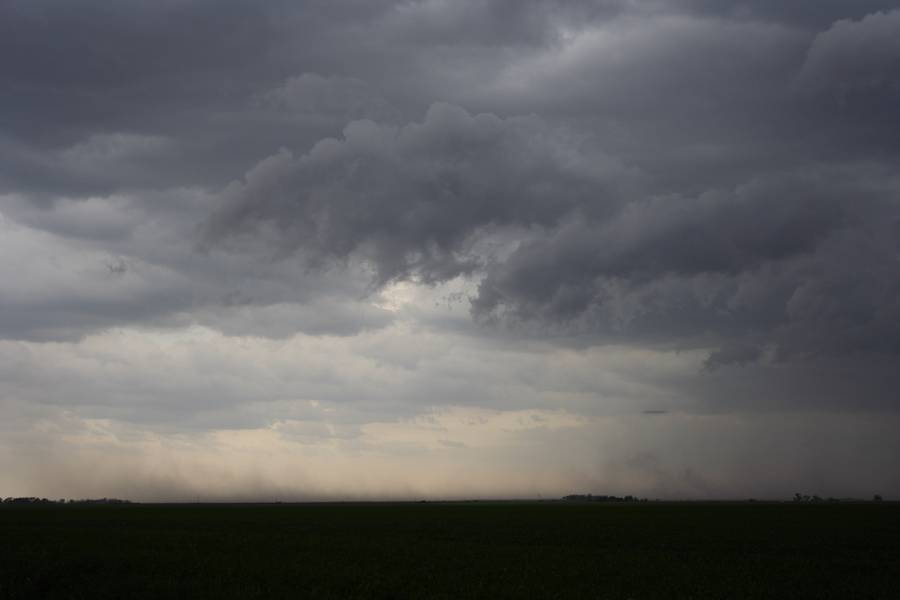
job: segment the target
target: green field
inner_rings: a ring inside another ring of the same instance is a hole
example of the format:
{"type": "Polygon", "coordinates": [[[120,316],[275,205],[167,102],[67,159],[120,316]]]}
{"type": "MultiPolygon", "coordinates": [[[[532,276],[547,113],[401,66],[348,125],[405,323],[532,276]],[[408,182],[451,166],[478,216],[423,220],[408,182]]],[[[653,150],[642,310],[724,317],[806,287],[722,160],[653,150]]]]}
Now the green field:
{"type": "Polygon", "coordinates": [[[616,505],[556,502],[534,503],[470,503],[247,505],[16,506],[0,508],[0,598],[498,598],[900,598],[900,505],[889,503],[803,505],[752,503],[656,503],[616,505]]]}

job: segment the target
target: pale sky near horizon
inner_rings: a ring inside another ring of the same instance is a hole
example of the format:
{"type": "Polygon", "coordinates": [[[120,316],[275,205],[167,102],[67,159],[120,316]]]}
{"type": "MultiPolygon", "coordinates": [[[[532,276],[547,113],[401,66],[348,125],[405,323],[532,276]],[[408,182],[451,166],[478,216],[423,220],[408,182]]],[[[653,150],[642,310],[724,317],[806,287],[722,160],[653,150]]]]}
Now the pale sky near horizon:
{"type": "Polygon", "coordinates": [[[486,0],[122,1],[0,0],[0,496],[121,497],[136,500],[256,500],[558,497],[568,493],[631,494],[656,498],[788,498],[796,492],[843,497],[900,497],[900,3],[870,0],[486,0]]]}

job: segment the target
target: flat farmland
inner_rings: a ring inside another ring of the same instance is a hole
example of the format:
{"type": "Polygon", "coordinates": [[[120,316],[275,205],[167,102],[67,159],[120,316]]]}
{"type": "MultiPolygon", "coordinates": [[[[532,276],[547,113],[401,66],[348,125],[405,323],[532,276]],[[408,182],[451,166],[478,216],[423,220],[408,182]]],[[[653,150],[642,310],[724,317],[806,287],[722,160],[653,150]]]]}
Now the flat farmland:
{"type": "Polygon", "coordinates": [[[682,503],[463,502],[457,503],[393,503],[129,505],[117,506],[13,506],[0,508],[0,598],[450,598],[900,598],[900,504],[882,503],[799,505],[788,503],[682,503]]]}

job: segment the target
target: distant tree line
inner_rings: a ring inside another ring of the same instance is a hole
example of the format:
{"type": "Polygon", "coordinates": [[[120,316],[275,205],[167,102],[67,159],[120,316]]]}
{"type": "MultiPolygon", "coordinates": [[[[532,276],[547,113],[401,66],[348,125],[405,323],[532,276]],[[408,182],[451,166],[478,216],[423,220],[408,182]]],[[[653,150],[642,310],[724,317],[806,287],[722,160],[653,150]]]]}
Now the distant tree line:
{"type": "MultiPolygon", "coordinates": [[[[563,501],[589,502],[624,503],[649,502],[647,498],[641,498],[631,495],[627,495],[622,497],[611,495],[573,494],[562,497],[563,501]]],[[[820,503],[857,502],[865,502],[865,500],[857,498],[840,498],[830,497],[824,498],[817,495],[809,495],[796,493],[791,500],[795,503],[813,504],[820,503]]],[[[883,502],[883,497],[879,494],[875,494],[870,501],[875,502],[883,502]]],[[[756,502],[756,499],[749,499],[748,502],[756,502]]]]}
{"type": "Polygon", "coordinates": [[[64,499],[54,500],[45,498],[33,497],[7,497],[1,500],[3,505],[48,505],[52,504],[56,505],[61,504],[99,504],[103,505],[116,504],[130,504],[132,501],[113,498],[87,499],[64,499]]]}
{"type": "MultiPolygon", "coordinates": [[[[820,503],[849,502],[862,502],[863,500],[855,498],[837,498],[831,497],[823,498],[817,495],[812,495],[812,496],[799,493],[794,493],[793,502],[798,503],[820,503]]],[[[879,502],[883,501],[883,497],[879,494],[875,494],[872,499],[873,502],[879,502]]]]}
{"type": "Polygon", "coordinates": [[[593,502],[623,503],[640,502],[647,502],[647,498],[640,498],[630,495],[622,497],[611,495],[576,494],[575,494],[563,496],[563,500],[570,501],[593,502]]]}

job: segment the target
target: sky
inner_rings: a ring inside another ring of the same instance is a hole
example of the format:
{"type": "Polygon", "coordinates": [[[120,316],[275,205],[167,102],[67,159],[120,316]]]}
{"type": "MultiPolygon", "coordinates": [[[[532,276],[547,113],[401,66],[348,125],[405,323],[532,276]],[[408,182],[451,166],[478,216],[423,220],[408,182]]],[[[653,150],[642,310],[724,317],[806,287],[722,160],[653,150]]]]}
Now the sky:
{"type": "Polygon", "coordinates": [[[900,495],[900,3],[874,0],[184,0],[138,1],[0,0],[0,496],[115,497],[146,501],[497,498],[552,498],[572,493],[629,494],[653,498],[789,498],[796,492],[845,498],[900,495]]]}

